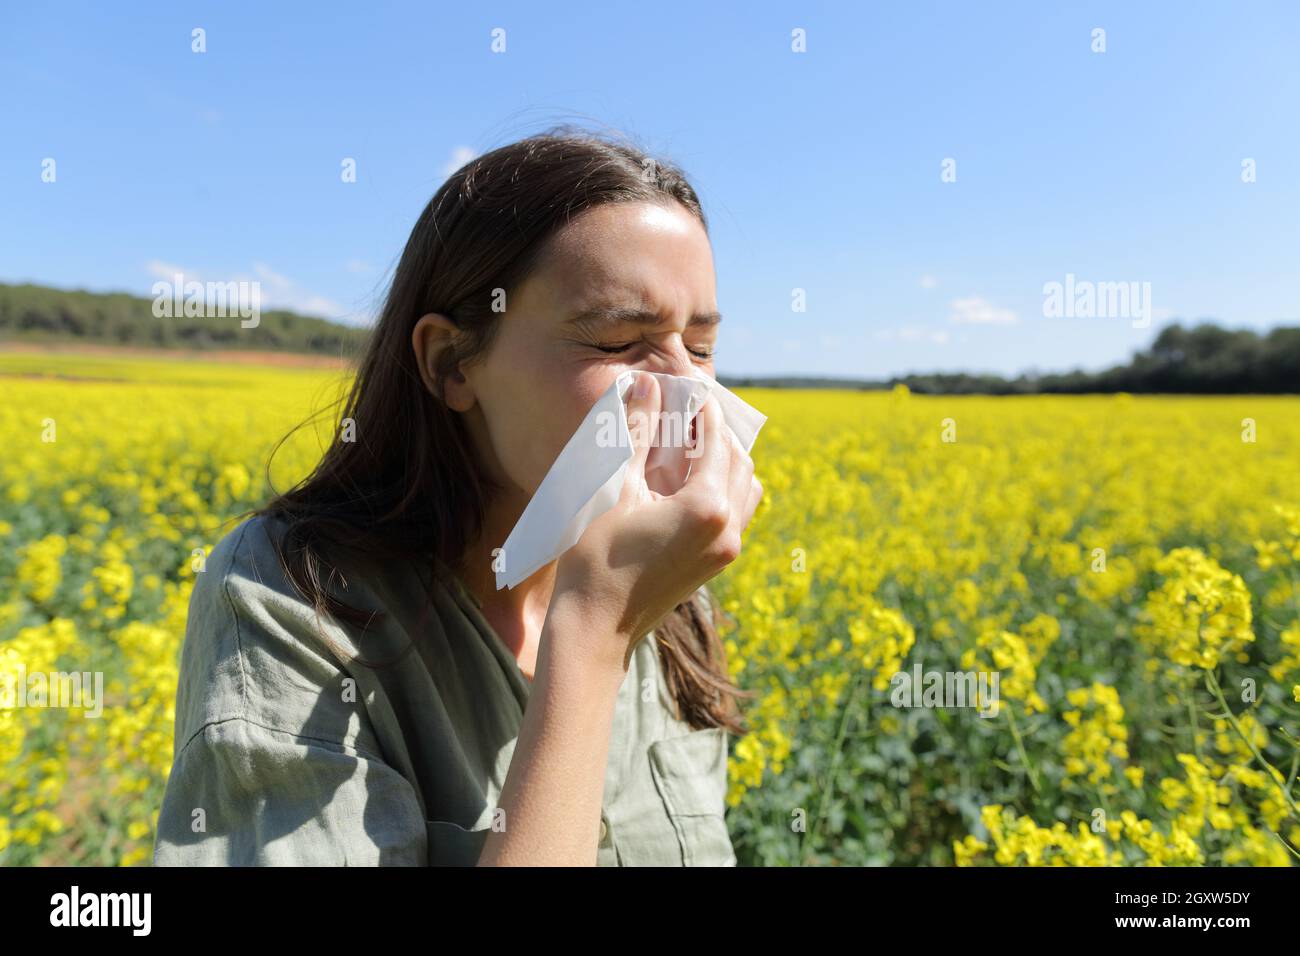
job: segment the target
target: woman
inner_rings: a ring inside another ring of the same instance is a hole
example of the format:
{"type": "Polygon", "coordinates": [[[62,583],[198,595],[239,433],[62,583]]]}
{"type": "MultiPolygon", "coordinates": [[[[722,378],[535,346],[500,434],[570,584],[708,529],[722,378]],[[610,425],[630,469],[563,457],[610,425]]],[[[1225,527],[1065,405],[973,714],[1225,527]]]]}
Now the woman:
{"type": "MultiPolygon", "coordinates": [[[[718,317],[710,243],[697,195],[679,172],[620,142],[554,130],[490,152],[462,167],[436,192],[410,236],[330,448],[310,476],[235,529],[215,548],[193,591],[177,700],[175,757],[157,827],[156,864],[531,865],[728,865],[736,862],[724,821],[728,731],[743,732],[721,644],[704,584],[733,560],[762,493],[751,464],[710,398],[696,419],[697,447],[687,483],[668,496],[648,489],[643,470],[652,429],[642,427],[619,504],[592,523],[576,545],[514,589],[495,590],[494,567],[500,547],[560,451],[599,396],[624,370],[712,375],[718,317]]],[[[628,394],[629,423],[660,409],[658,381],[642,373],[628,394]]]]}

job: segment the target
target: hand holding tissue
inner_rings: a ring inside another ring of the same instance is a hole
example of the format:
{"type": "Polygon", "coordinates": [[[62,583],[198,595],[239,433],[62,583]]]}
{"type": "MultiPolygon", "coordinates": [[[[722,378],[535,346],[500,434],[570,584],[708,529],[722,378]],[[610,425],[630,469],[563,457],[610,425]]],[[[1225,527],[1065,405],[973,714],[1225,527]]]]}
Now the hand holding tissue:
{"type": "MultiPolygon", "coordinates": [[[[636,373],[630,370],[622,372],[594,405],[554,462],[503,546],[496,573],[497,589],[514,587],[572,547],[591,523],[618,503],[634,451],[625,398],[636,373]]],[[[658,437],[648,453],[645,470],[648,487],[662,494],[672,494],[685,482],[696,449],[689,446],[692,421],[710,395],[718,400],[724,421],[748,454],[767,418],[703,372],[695,368],[688,377],[649,372],[658,379],[662,398],[658,437]]]]}

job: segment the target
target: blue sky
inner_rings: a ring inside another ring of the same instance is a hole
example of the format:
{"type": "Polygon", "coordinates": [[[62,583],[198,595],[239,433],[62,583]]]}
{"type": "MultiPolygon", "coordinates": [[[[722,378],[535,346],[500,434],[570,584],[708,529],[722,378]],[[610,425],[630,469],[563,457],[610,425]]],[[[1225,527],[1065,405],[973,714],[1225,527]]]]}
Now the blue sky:
{"type": "Polygon", "coordinates": [[[441,4],[65,3],[6,5],[0,15],[0,280],[142,293],[174,265],[201,279],[259,278],[265,301],[356,323],[368,321],[416,215],[455,164],[556,122],[606,124],[626,131],[684,168],[701,194],[711,224],[723,325],[716,367],[726,374],[802,373],[873,377],[908,371],[1096,368],[1124,359],[1171,319],[1213,318],[1234,328],[1295,324],[1300,313],[1300,66],[1295,55],[1300,6],[1284,3],[570,4],[441,4]],[[1124,317],[1045,317],[1043,285],[1073,274],[1077,281],[1150,283],[1150,328],[1124,317]],[[357,159],[357,183],[340,182],[342,158],[357,159]],[[506,53],[490,52],[492,28],[506,29],[506,53]],[[192,28],[206,30],[207,53],[191,52],[192,28]],[[57,182],[40,181],[44,159],[56,159],[57,182]],[[807,52],[791,51],[793,29],[806,30],[807,52]],[[806,311],[792,310],[792,289],[805,289],[806,311]],[[956,181],[941,181],[944,159],[955,159],[956,181]],[[1105,53],[1093,52],[1093,29],[1105,29],[1105,53]],[[1245,159],[1254,160],[1256,182],[1241,181],[1245,159]]]}

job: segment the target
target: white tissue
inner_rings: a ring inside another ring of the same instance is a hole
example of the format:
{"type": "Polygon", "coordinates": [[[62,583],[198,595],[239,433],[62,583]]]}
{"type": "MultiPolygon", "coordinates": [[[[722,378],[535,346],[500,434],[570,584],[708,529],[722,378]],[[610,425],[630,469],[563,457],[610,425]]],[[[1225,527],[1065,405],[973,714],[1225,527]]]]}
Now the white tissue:
{"type": "MultiPolygon", "coordinates": [[[[624,398],[636,373],[630,370],[621,373],[588,413],[553,464],[496,558],[497,589],[514,587],[573,546],[590,523],[618,503],[633,450],[624,398]]],[[[650,489],[669,495],[681,487],[699,450],[685,447],[689,437],[689,425],[710,393],[718,400],[725,422],[748,454],[767,417],[696,368],[689,377],[650,372],[659,380],[662,403],[659,435],[646,458],[646,478],[650,489]]]]}

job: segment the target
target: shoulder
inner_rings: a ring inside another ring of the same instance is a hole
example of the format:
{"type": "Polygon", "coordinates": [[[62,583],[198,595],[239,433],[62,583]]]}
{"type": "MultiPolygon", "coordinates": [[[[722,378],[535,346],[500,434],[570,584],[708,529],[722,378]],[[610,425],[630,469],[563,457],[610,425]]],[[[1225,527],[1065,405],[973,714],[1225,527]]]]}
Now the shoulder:
{"type": "MultiPolygon", "coordinates": [[[[252,623],[286,638],[294,638],[308,631],[319,637],[331,637],[351,644],[348,631],[327,618],[319,617],[311,600],[294,584],[284,559],[298,547],[287,539],[288,526],[282,518],[259,514],[240,523],[214,547],[202,570],[197,572],[191,600],[191,615],[211,614],[223,619],[233,615],[236,623],[252,623]]],[[[323,584],[331,595],[363,608],[376,604],[382,576],[378,565],[361,563],[350,553],[345,561],[330,551],[322,567],[323,584]]]]}
{"type": "Polygon", "coordinates": [[[266,515],[246,519],[221,540],[202,564],[197,562],[182,653],[177,697],[175,743],[177,751],[211,724],[235,718],[294,735],[364,747],[357,720],[357,704],[348,702],[346,660],[357,653],[350,632],[326,617],[318,616],[312,604],[297,592],[281,564],[277,546],[283,535],[283,523],[266,515]]]}
{"type": "Polygon", "coordinates": [[[190,599],[186,645],[197,652],[206,649],[221,655],[242,655],[259,645],[298,643],[315,614],[308,601],[294,588],[281,564],[277,544],[284,532],[280,522],[265,516],[256,516],[243,521],[218,542],[210,554],[192,565],[195,580],[190,599]]]}
{"type": "Polygon", "coordinates": [[[274,519],[259,515],[244,520],[220,540],[208,555],[197,555],[192,567],[195,579],[191,600],[191,616],[196,611],[207,612],[233,609],[237,597],[241,599],[259,589],[292,593],[292,589],[280,566],[276,544],[283,532],[281,524],[274,519]]]}

